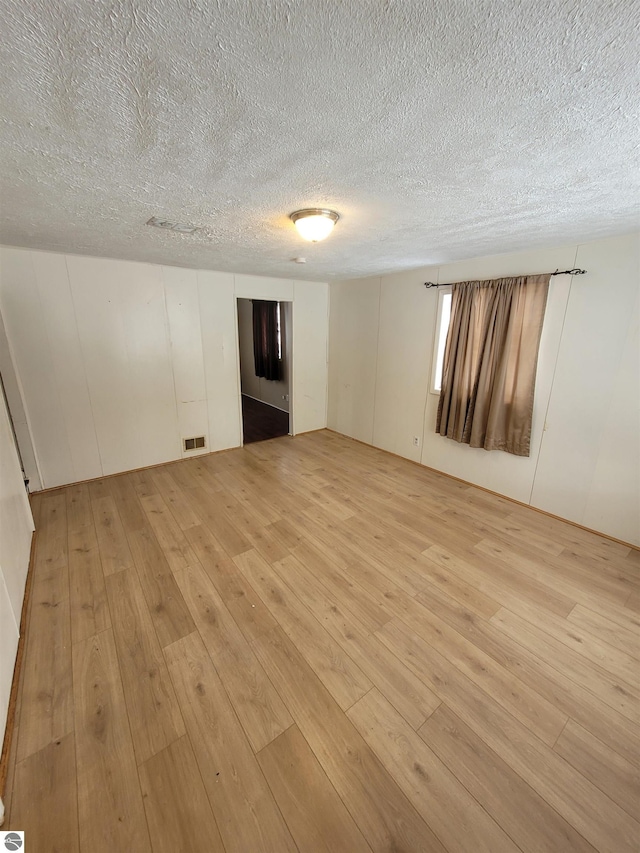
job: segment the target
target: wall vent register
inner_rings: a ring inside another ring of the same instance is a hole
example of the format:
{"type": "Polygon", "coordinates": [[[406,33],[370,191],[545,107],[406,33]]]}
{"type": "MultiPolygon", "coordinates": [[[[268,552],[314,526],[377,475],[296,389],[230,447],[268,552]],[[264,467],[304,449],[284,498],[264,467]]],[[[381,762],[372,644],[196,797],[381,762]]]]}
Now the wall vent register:
{"type": "Polygon", "coordinates": [[[185,451],[189,451],[203,448],[206,446],[205,437],[203,436],[194,437],[183,439],[184,449],[185,451]]]}

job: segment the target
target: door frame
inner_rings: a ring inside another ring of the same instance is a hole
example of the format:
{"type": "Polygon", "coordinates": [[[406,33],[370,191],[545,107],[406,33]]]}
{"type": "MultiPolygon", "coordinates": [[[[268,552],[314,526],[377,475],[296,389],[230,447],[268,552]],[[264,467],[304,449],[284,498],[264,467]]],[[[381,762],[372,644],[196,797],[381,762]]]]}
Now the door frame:
{"type": "Polygon", "coordinates": [[[238,396],[238,414],[240,429],[240,446],[244,448],[244,428],[242,410],[242,383],[240,365],[240,343],[239,310],[238,301],[241,299],[250,301],[254,298],[264,299],[268,301],[278,302],[282,305],[290,305],[290,322],[286,332],[289,361],[289,436],[295,436],[294,393],[294,374],[295,368],[294,345],[294,336],[293,332],[295,307],[294,299],[266,299],[263,295],[256,297],[234,295],[236,343],[236,361],[238,396]]]}

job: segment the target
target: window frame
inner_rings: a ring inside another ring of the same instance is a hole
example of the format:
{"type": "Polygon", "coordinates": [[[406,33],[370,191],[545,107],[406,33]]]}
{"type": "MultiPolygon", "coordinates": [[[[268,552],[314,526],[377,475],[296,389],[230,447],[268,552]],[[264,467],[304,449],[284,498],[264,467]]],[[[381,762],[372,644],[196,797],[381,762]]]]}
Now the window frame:
{"type": "Polygon", "coordinates": [[[445,304],[445,297],[449,296],[449,316],[442,344],[442,356],[444,360],[444,347],[446,343],[446,337],[451,317],[450,313],[451,309],[452,285],[444,285],[438,287],[438,300],[436,312],[436,321],[432,357],[432,362],[429,392],[439,396],[441,392],[441,388],[437,388],[436,385],[438,378],[441,386],[442,374],[438,377],[437,373],[443,325],[443,319],[445,304]]]}

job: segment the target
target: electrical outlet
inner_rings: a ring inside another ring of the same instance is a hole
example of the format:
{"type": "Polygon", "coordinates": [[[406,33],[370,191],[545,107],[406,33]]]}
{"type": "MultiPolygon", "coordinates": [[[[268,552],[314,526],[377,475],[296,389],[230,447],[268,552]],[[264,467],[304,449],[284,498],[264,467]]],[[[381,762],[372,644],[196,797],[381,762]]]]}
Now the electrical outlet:
{"type": "Polygon", "coordinates": [[[420,443],[420,440],[418,436],[414,436],[413,439],[413,444],[414,446],[419,447],[420,443]]]}

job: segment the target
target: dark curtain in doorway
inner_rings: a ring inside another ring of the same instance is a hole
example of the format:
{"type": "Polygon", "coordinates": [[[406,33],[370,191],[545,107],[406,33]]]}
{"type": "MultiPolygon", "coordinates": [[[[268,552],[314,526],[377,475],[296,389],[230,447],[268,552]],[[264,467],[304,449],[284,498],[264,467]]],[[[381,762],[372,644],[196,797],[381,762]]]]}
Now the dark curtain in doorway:
{"type": "Polygon", "coordinates": [[[253,334],[255,374],[268,380],[281,380],[283,375],[282,362],[279,357],[278,336],[278,303],[273,301],[253,300],[253,334]]]}

